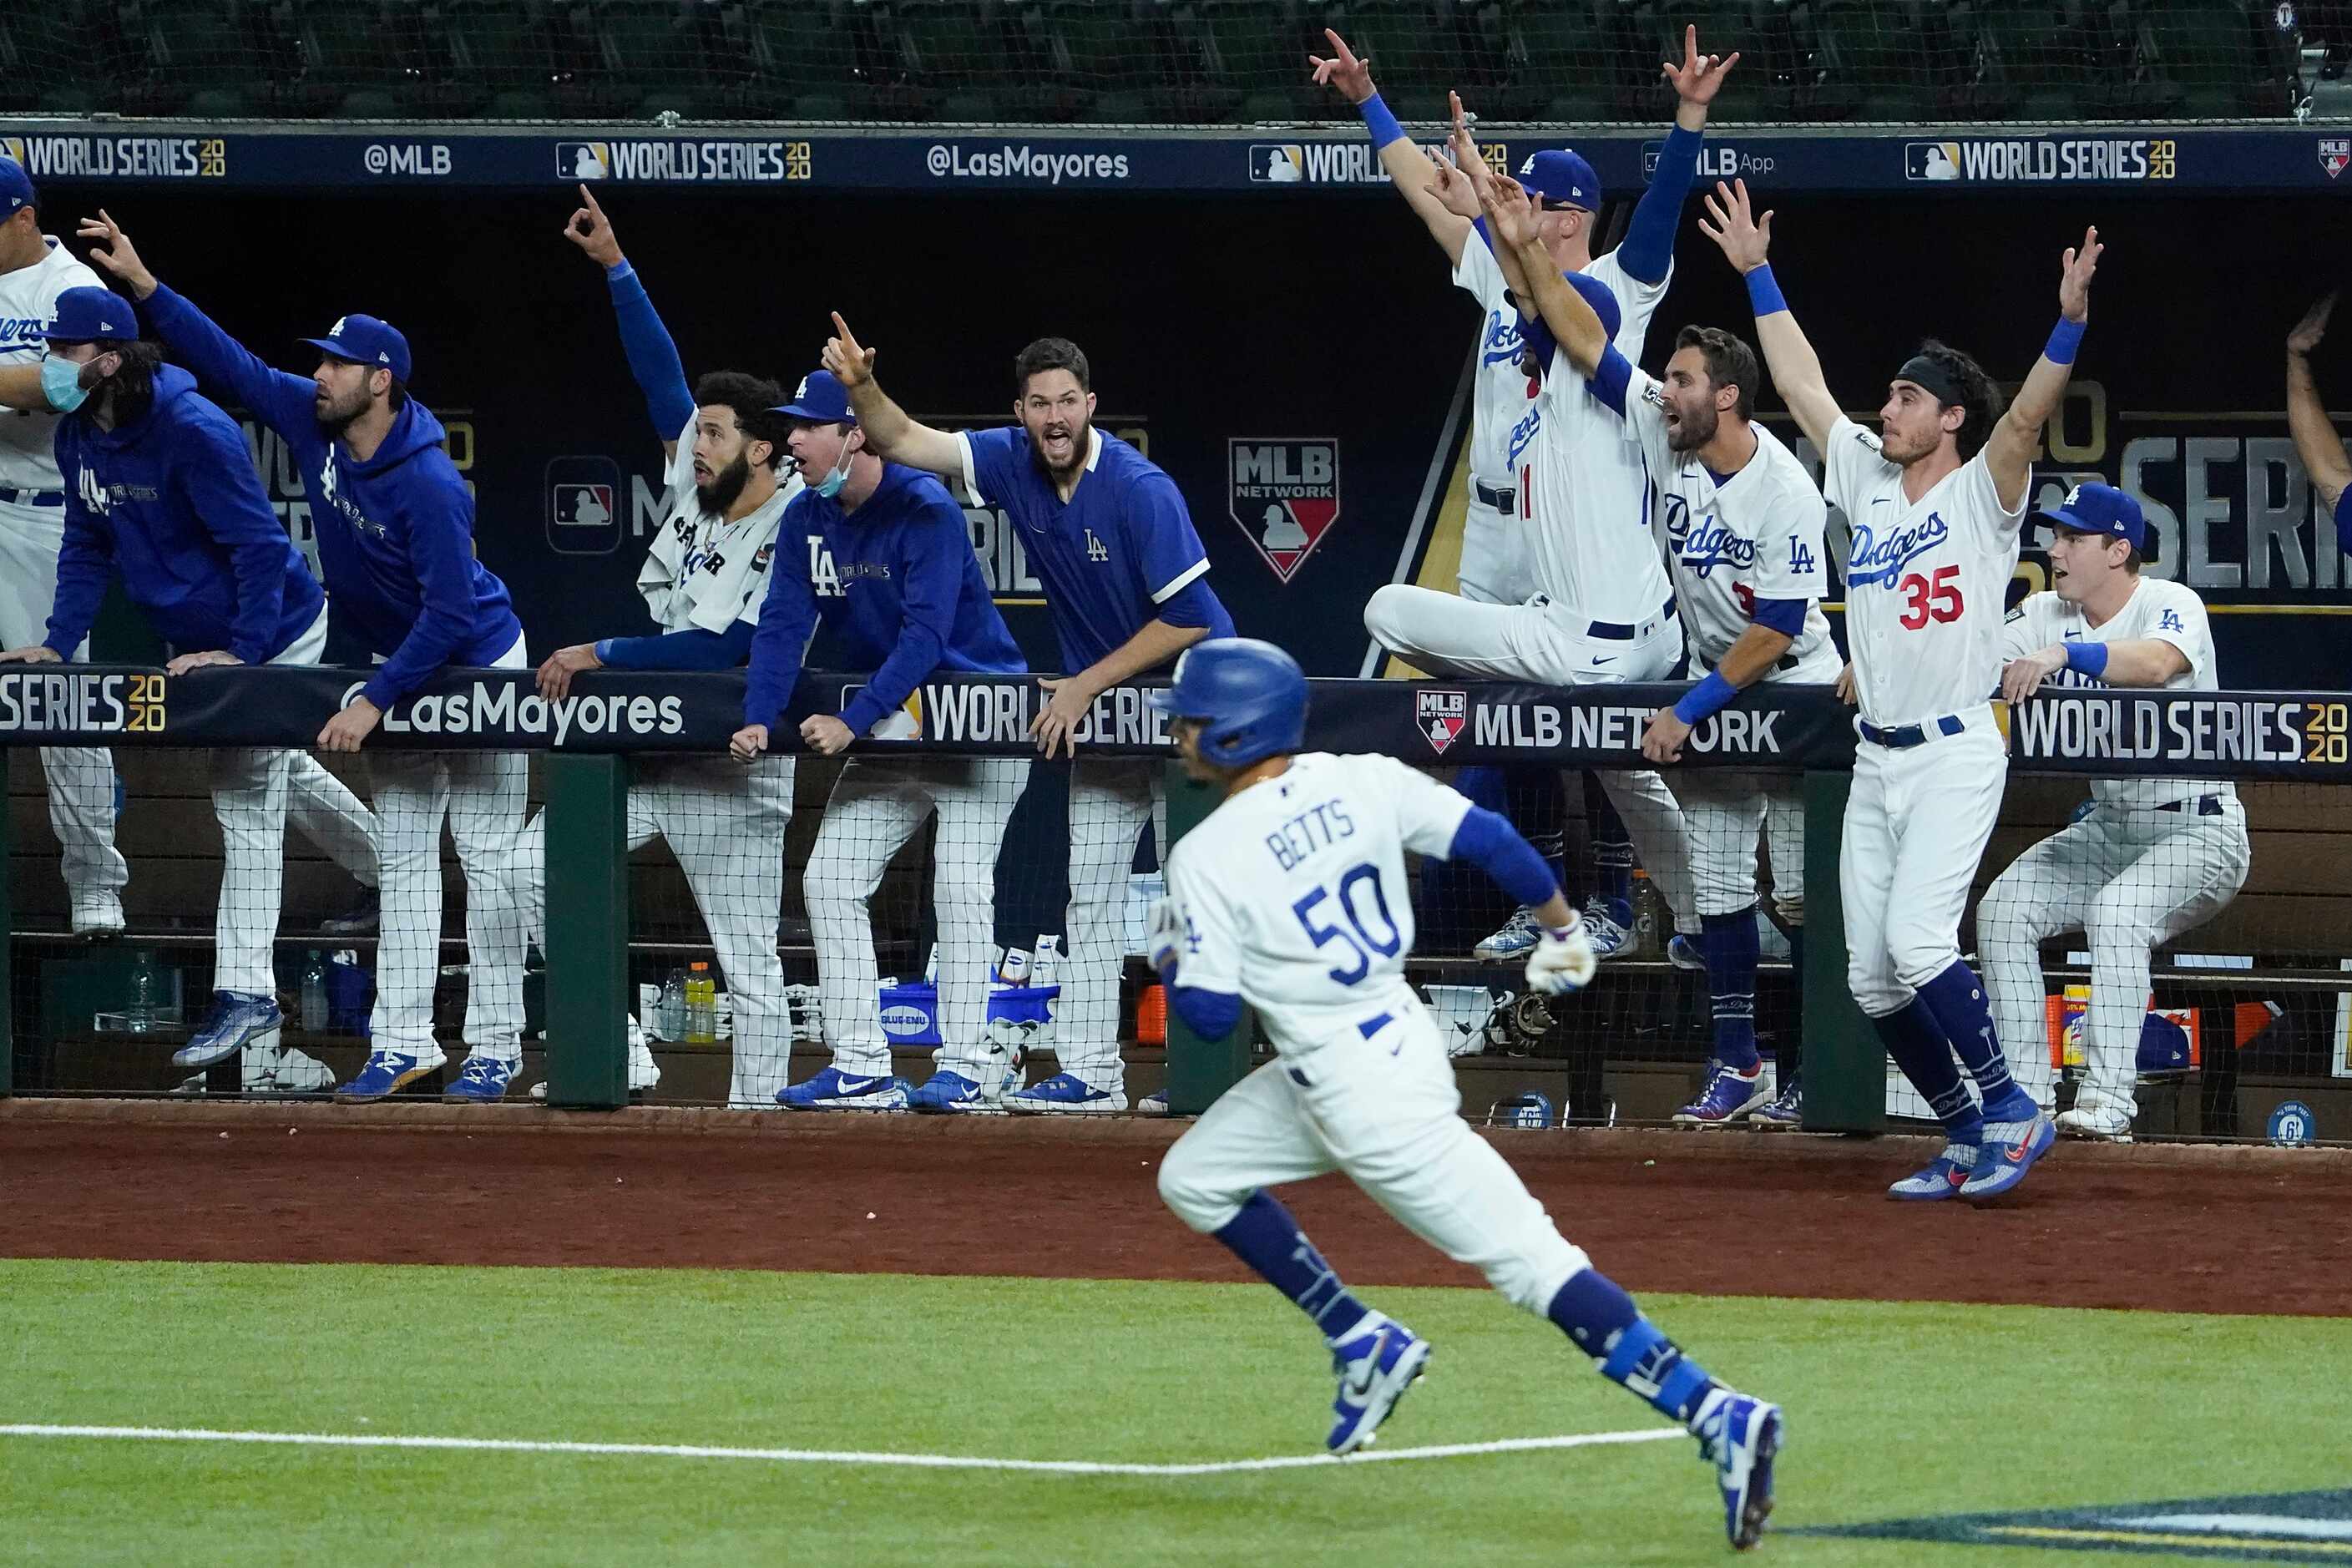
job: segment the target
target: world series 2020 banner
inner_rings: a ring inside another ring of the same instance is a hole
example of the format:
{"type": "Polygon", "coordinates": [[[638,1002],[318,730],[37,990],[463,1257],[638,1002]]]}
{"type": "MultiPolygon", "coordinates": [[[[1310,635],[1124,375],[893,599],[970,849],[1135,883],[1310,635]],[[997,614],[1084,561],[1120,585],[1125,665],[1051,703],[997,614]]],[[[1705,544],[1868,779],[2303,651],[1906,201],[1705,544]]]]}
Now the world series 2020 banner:
{"type": "MultiPolygon", "coordinates": [[[[2326,693],[2066,691],[2042,694],[2006,713],[2014,768],[2041,773],[2352,781],[2352,701],[2326,693]]],[[[1311,680],[1307,749],[1381,752],[1425,766],[1485,763],[1642,768],[1641,738],[1654,714],[1685,689],[1672,685],[1556,689],[1525,684],[1311,680]]],[[[176,679],[153,668],[48,665],[0,667],[0,745],[310,746],[331,716],[360,691],[369,672],[338,668],[205,668],[176,679]]],[[[741,723],[742,675],[593,672],[576,678],[565,697],[542,699],[528,671],[451,670],[393,706],[366,743],[370,748],[540,750],[585,754],[720,752],[741,723]]],[[[1782,685],[1751,692],[1694,729],[1675,766],[1844,771],[1854,757],[1853,713],[1828,688],[1782,685]]],[[[923,682],[908,704],[920,732],[910,741],[859,741],[858,751],[1019,755],[1034,751],[1028,731],[1045,700],[1035,679],[955,676],[923,682]]],[[[1172,756],[1167,721],[1150,703],[1163,681],[1115,686],[1097,696],[1076,732],[1081,749],[1113,755],[1172,756]]],[[[839,710],[865,677],[807,671],[774,731],[776,750],[785,750],[801,718],[839,710]]]]}

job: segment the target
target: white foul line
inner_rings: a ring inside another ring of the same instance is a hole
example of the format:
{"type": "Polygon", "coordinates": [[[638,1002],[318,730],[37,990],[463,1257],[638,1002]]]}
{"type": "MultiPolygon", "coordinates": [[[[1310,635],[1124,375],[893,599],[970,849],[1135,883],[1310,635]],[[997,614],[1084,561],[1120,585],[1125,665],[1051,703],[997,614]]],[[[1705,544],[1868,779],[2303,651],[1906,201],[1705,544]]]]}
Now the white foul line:
{"type": "Polygon", "coordinates": [[[325,1434],[80,1425],[0,1424],[0,1436],[477,1451],[751,1460],[790,1464],[828,1464],[1111,1476],[1186,1477],[1309,1468],[1334,1468],[1370,1462],[1444,1458],[1502,1453],[1632,1444],[1687,1436],[1675,1426],[1364,1451],[1344,1458],[1322,1453],[1189,1463],[1104,1462],[1078,1460],[1036,1460],[930,1454],[719,1447],[695,1445],[541,1441],[378,1434],[325,1434]]]}

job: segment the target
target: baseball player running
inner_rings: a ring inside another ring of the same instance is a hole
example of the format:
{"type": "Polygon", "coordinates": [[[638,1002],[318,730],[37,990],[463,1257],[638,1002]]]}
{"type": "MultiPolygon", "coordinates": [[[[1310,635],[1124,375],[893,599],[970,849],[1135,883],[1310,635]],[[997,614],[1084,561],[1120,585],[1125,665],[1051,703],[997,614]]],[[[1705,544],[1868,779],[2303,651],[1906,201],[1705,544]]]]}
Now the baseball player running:
{"type": "MultiPolygon", "coordinates": [[[[849,760],[837,779],[803,876],[833,1062],[774,1098],[788,1110],[992,1110],[1001,1099],[1009,1066],[986,1040],[986,1008],[992,971],[995,868],[1005,824],[1026,783],[1026,764],[1017,759],[938,756],[903,761],[849,760]],[[909,1097],[892,1073],[889,1043],[878,1022],[878,979],[869,902],[890,860],[935,811],[940,820],[932,856],[939,944],[939,1020],[945,1047],[939,1071],[909,1097]]],[[[814,713],[800,725],[800,741],[824,756],[837,755],[863,738],[910,739],[917,729],[902,705],[937,670],[1020,674],[1027,668],[991,597],[961,507],[935,477],[880,459],[868,450],[845,387],[822,368],[803,379],[792,403],[775,412],[791,422],[790,447],[803,474],[817,477],[786,510],[781,539],[792,559],[772,574],[752,647],[742,727],[730,747],[740,762],[763,755],[821,618],[851,667],[876,672],[835,713],[814,713]]]]}
{"type": "Polygon", "coordinates": [[[1892,377],[1875,436],[1845,416],[1825,384],[1818,358],[1786,304],[1768,261],[1770,212],[1756,220],[1743,183],[1717,186],[1702,226],[1748,282],[1766,362],[1798,425],[1825,455],[1825,491],[1854,530],[1845,587],[1851,665],[1840,686],[1858,701],[1860,740],[1841,846],[1841,883],[1852,992],[1895,1060],[1946,1127],[1947,1145],[1927,1167],[1889,1189],[1896,1199],[1992,1198],[2016,1185],[2055,1140],[2053,1123],[2011,1077],[1981,983],[1958,954],[1958,923],[2001,800],[2008,754],[1988,700],[2000,682],[2005,589],[2016,563],[2033,451],[2063,392],[2087,319],[2088,291],[2101,251],[2095,228],[2063,258],[2059,322],[2004,416],[1991,378],[1968,355],[1930,339],[1892,377]],[[1954,1052],[1979,1091],[1972,1101],[1954,1052]]]}
{"type": "MultiPolygon", "coordinates": [[[[0,410],[0,647],[14,648],[39,643],[52,611],[66,500],[53,449],[57,414],[29,402],[0,410]]],[[[62,850],[62,872],[69,895],[70,929],[77,936],[110,937],[125,927],[120,893],[128,879],[128,867],[114,845],[115,774],[110,752],[101,748],[44,748],[39,754],[48,791],[49,820],[62,850]]],[[[0,156],[0,366],[36,364],[43,355],[43,336],[60,294],[70,289],[100,286],[99,277],[39,226],[37,191],[20,163],[0,156]]],[[[79,659],[86,650],[73,648],[66,656],[79,659]]]]}
{"type": "MultiPolygon", "coordinates": [[[[525,642],[503,584],[473,557],[474,500],[444,449],[441,423],[406,391],[412,360],[404,336],[378,317],[349,314],[311,343],[321,356],[310,378],[274,371],[152,274],[122,230],[103,212],[80,226],[96,264],[131,289],[163,339],[203,379],[226,389],[285,441],[303,471],[333,616],[377,656],[379,668],[322,730],[316,744],[329,752],[357,752],[390,705],[450,664],[526,668],[525,642]]],[[[370,1059],[358,1076],[335,1091],[343,1101],[378,1100],[446,1062],[431,1027],[442,910],[441,826],[446,818],[465,873],[468,989],[464,1035],[471,1051],[447,1099],[485,1103],[500,1099],[520,1065],[525,926],[513,879],[527,806],[528,756],[520,751],[427,752],[390,749],[373,754],[382,869],[382,926],[370,1059]]]]}
{"type": "Polygon", "coordinates": [[[1278,647],[1253,639],[1216,639],[1187,651],[1156,705],[1169,714],[1186,772],[1223,790],[1223,800],[1169,856],[1169,895],[1155,917],[1151,957],[1179,1016],[1208,1039],[1229,1034],[1247,1000],[1265,1025],[1277,1055],[1221,1097],[1169,1151],[1158,1173],[1160,1196],[1190,1227],[1215,1237],[1308,1315],[1329,1344],[1339,1382],[1328,1448],[1342,1455],[1366,1447],[1432,1356],[1429,1342],[1357,1300],[1267,1187],[1341,1171],[1409,1229],[1453,1258],[1478,1268],[1508,1300],[1559,1325],[1601,1372],[1690,1430],[1718,1473],[1731,1544],[1753,1546],[1772,1504],[1772,1467],[1783,1429],[1779,1408],[1721,1385],[1640,1314],[1631,1298],[1564,1238],[1495,1148],[1467,1128],[1438,1028],[1402,973],[1415,931],[1403,867],[1404,852],[1470,860],[1536,910],[1544,929],[1525,966],[1530,990],[1560,994],[1590,982],[1596,960],[1550,869],[1506,819],[1388,756],[1301,753],[1308,690],[1300,667],[1278,647]]]}
{"type": "MultiPolygon", "coordinates": [[[[54,605],[43,643],[0,652],[0,661],[58,662],[84,645],[109,583],[116,577],[173,652],[166,673],[178,678],[207,667],[318,662],[328,626],[323,595],[270,505],[236,423],[200,394],[187,372],[163,363],[160,346],[142,340],[131,303],[92,285],[61,292],[47,332],[54,401],[68,409],[57,425],[56,453],[67,496],[54,605]],[[96,363],[102,373],[94,391],[79,386],[78,371],[96,363]]],[[[210,753],[212,795],[224,841],[216,917],[214,1004],[173,1063],[201,1069],[249,1049],[267,1057],[246,1063],[248,1082],[295,1068],[294,1078],[325,1077],[320,1063],[282,1056],[272,952],[280,910],[289,752],[224,747],[210,753]]]]}
{"type": "MultiPolygon", "coordinates": [[[[1682,658],[1683,634],[1650,523],[1650,479],[1640,447],[1625,439],[1620,421],[1588,400],[1580,385],[1554,381],[1548,333],[1528,347],[1537,363],[1533,407],[1510,432],[1510,457],[1537,593],[1523,605],[1476,605],[1408,584],[1383,585],[1366,605],[1365,624],[1378,642],[1424,669],[1563,686],[1663,679],[1682,658]]],[[[1574,152],[1539,152],[1523,164],[1520,184],[1542,206],[1538,233],[1548,269],[1572,276],[1593,299],[1622,353],[1636,357],[1671,278],[1673,234],[1694,175],[1708,109],[1736,59],[1698,54],[1692,29],[1682,66],[1661,66],[1679,95],[1675,121],[1622,247],[1595,260],[1590,237],[1601,193],[1589,164],[1574,152]]],[[[1654,772],[1605,771],[1597,776],[1679,925],[1695,922],[1688,830],[1675,797],[1654,772]]],[[[1613,879],[1584,913],[1601,958],[1631,952],[1630,856],[1602,842],[1598,856],[1613,879]]],[[[1466,130],[1457,127],[1454,167],[1423,163],[1441,204],[1450,196],[1465,211],[1492,180],[1466,130]]],[[[1529,297],[1518,257],[1477,235],[1475,247],[1517,300],[1529,297]]],[[[1481,956],[1511,956],[1528,949],[1531,916],[1525,911],[1477,950],[1481,956]]]]}
{"type": "Polygon", "coordinates": [[[2333,291],[2315,303],[2287,338],[2287,415],[2297,451],[2321,503],[2333,514],[2339,551],[2352,555],[2352,504],[2346,501],[2346,492],[2352,488],[2352,464],[2321,400],[2308,358],[2323,340],[2337,295],[2333,291]]]}
{"type": "MultiPolygon", "coordinates": [[[[2046,1113],[2053,1103],[2054,1076],[2048,1054],[2040,942],[2065,931],[2084,931],[2093,950],[2092,997],[2084,1035],[2084,1079],[2073,1108],[2056,1118],[2058,1131],[2099,1140],[2129,1141],[2137,1061],[2143,1032],[2166,1022],[2148,1014],[2151,949],[2212,918],[2243,887],[2252,858],[2243,808],[2229,782],[2144,777],[2094,781],[2091,812],[2021,855],[1988,889],[1978,908],[1977,934],[1999,1029],[2014,1079],[2046,1113]]],[[[2137,501],[2105,484],[2083,484],[2058,508],[2032,517],[2052,526],[2052,590],[2029,596],[2007,616],[2002,692],[2013,705],[2049,685],[2217,690],[2216,660],[2206,608],[2189,586],[2141,575],[2146,525],[2137,501]]]]}
{"type": "MultiPolygon", "coordinates": [[[[689,387],[678,352],[601,207],[584,186],[563,236],[605,272],[625,359],[643,395],[665,458],[664,518],[635,581],[659,631],[559,647],[537,670],[538,690],[551,702],[566,695],[576,674],[593,669],[729,670],[747,662],[784,509],[803,486],[787,464],[780,386],[738,370],[709,373],[689,387]]],[[[793,759],[766,756],[744,767],[719,757],[648,756],[633,759],[627,799],[627,843],[632,851],[661,837],[675,855],[710,936],[731,997],[733,1037],[729,1105],[734,1109],[771,1109],[788,1077],[792,1031],[779,940],[785,877],[781,846],[793,807],[793,759]]],[[[544,931],[544,817],[535,817],[522,840],[520,879],[530,931],[544,931]]],[[[647,1047],[638,1040],[629,1049],[629,1089],[652,1089],[659,1075],[647,1047]]]]}
{"type": "Polygon", "coordinates": [[[1124,898],[1138,839],[1146,825],[1165,820],[1164,782],[1158,762],[1079,758],[1073,731],[1098,694],[1123,680],[1160,668],[1192,642],[1233,633],[1230,617],[1204,579],[1210,563],[1174,481],[1132,447],[1092,426],[1096,404],[1087,356],[1067,339],[1042,338],[1024,347],[1014,364],[1016,426],[951,435],[915,423],[873,380],[874,358],[836,313],[824,363],[847,388],[869,452],[940,476],[980,503],[1002,507],[1015,522],[1031,564],[1045,587],[1065,673],[1039,680],[1046,700],[1031,727],[1042,754],[1071,754],[1069,900],[1055,1050],[1061,1071],[1006,1098],[1005,1108],[1019,1112],[1106,1112],[1127,1109],[1118,1035],[1124,898]]]}
{"type": "MultiPolygon", "coordinates": [[[[1761,371],[1751,347],[1717,328],[1683,327],[1662,380],[1651,378],[1617,350],[1591,303],[1544,262],[1531,205],[1512,181],[1490,185],[1487,208],[1497,240],[1517,248],[1537,307],[1572,374],[1638,442],[1661,499],[1669,559],[1690,652],[1706,677],[1651,721],[1641,745],[1656,762],[1675,762],[1694,727],[1733,702],[1741,689],[1761,680],[1833,684],[1842,668],[1822,611],[1825,503],[1801,462],[1751,416],[1761,371]]],[[[1724,1126],[1771,1106],[1769,1120],[1796,1120],[1801,1108],[1793,1080],[1780,1103],[1758,1048],[1753,1018],[1759,954],[1757,866],[1759,838],[1769,836],[1775,909],[1802,976],[1803,803],[1794,777],[1696,768],[1678,774],[1674,787],[1692,827],[1696,894],[1712,1003],[1716,1063],[1699,1096],[1674,1114],[1675,1122],[1705,1128],[1724,1126]]]]}

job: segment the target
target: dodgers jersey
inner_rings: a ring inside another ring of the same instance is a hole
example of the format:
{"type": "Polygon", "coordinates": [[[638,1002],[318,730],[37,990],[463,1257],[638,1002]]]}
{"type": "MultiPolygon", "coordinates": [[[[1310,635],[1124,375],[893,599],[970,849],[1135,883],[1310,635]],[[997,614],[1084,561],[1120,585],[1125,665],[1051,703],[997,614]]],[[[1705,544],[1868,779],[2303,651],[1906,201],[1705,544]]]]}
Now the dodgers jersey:
{"type": "Polygon", "coordinates": [[[666,477],[666,522],[656,532],[635,584],[663,633],[698,629],[723,635],[738,619],[756,626],[777,532],[788,503],[803,487],[796,469],[784,475],[770,500],[733,522],[703,512],[695,488],[693,450],[698,410],[680,435],[666,477]]]}
{"type": "Polygon", "coordinates": [[[1537,588],[1577,619],[1635,625],[1659,616],[1670,592],[1652,524],[1652,472],[1647,456],[1618,414],[1587,391],[1585,379],[1562,352],[1555,351],[1538,399],[1538,426],[1522,465],[1522,512],[1533,500],[1529,552],[1537,588]]]}
{"type": "Polygon", "coordinates": [[[1676,452],[1669,445],[1659,382],[1631,366],[1624,398],[1626,426],[1641,446],[1654,478],[1687,646],[1711,669],[1751,624],[1757,601],[1807,600],[1803,624],[1790,650],[1796,665],[1768,669],[1761,679],[1834,682],[1842,664],[1819,602],[1827,586],[1824,539],[1826,503],[1803,466],[1767,427],[1750,423],[1758,448],[1744,467],[1729,476],[1717,476],[1692,452],[1676,452]]]}
{"type": "Polygon", "coordinates": [[[1177,983],[1241,995],[1253,1005],[1278,1052],[1299,1055],[1324,1044],[1367,1048],[1358,1026],[1383,1014],[1401,1016],[1422,1004],[1402,975],[1415,936],[1403,852],[1444,856],[1472,804],[1462,795],[1387,755],[1307,753],[1294,757],[1287,770],[1228,798],[1173,846],[1167,862],[1168,893],[1185,923],[1177,964],[1177,983]]]}
{"type": "Polygon", "coordinates": [[[1880,437],[1841,415],[1824,441],[1826,498],[1844,512],[1854,532],[1846,581],[1847,628],[1860,714],[1874,726],[1894,727],[1928,721],[1983,705],[1997,688],[2002,665],[2002,622],[2007,585],[2019,557],[2028,484],[2012,509],[2000,502],[1983,449],[1915,501],[1905,498],[1902,468],[1882,457],[1880,437]]]}
{"type": "MultiPolygon", "coordinates": [[[[1086,467],[1066,504],[1034,458],[1025,428],[1014,426],[960,434],[965,491],[980,503],[1002,507],[1018,528],[1029,563],[1045,587],[1065,675],[1083,671],[1130,639],[1173,596],[1209,570],[1209,563],[1181,493],[1170,477],[1128,443],[1090,426],[1086,467]]],[[[1231,618],[1211,593],[1208,637],[1234,637],[1231,618]]]]}
{"type": "MultiPolygon", "coordinates": [[[[45,329],[55,315],[56,296],[71,288],[101,286],[97,275],[51,237],[45,237],[47,251],[42,261],[0,275],[0,364],[19,365],[39,362],[46,354],[45,329]]],[[[59,415],[0,408],[0,488],[36,491],[57,491],[62,487],[53,448],[59,415]]],[[[62,530],[63,511],[51,512],[56,529],[62,530]]]]}
{"type": "MultiPolygon", "coordinates": [[[[2065,601],[2055,591],[2032,594],[2009,613],[2004,629],[2004,652],[2012,660],[2054,644],[2084,641],[2109,643],[2147,639],[2166,642],[2179,649],[2189,668],[2166,683],[2165,689],[2218,690],[2217,663],[2207,610],[2199,595],[2185,584],[2142,576],[2125,606],[2101,625],[2092,627],[2082,605],[2065,601]]],[[[2207,795],[2234,795],[2234,786],[2226,781],[2139,777],[2094,780],[2090,788],[2099,803],[2125,809],[2146,809],[2207,795]]],[[[2063,667],[2045,679],[2044,685],[2105,689],[2108,682],[2063,667]]]]}

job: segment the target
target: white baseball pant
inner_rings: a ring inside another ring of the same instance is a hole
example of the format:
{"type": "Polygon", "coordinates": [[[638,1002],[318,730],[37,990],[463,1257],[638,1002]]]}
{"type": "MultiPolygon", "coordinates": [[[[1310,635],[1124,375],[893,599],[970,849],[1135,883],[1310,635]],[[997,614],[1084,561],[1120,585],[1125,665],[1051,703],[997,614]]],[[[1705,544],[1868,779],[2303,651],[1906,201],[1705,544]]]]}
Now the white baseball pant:
{"type": "Polygon", "coordinates": [[[1127,955],[1126,918],[1133,858],[1143,829],[1150,826],[1163,861],[1169,843],[1163,764],[1152,760],[1090,759],[1082,755],[1072,764],[1069,790],[1069,859],[1066,942],[1053,1038],[1058,1069],[1105,1093],[1123,1093],[1124,1063],[1120,1049],[1120,983],[1127,955]]]}
{"type": "Polygon", "coordinates": [[[985,1012],[993,978],[995,872],[1006,822],[1025,786],[1028,763],[1021,759],[944,757],[910,761],[851,759],[835,783],[803,880],[817,958],[824,1029],[835,1066],[854,1076],[888,1075],[892,1070],[889,1042],[878,1018],[878,974],[869,902],[890,860],[935,812],[939,821],[932,849],[934,910],[938,931],[938,1024],[943,1046],[940,1067],[993,1089],[1003,1064],[992,1068],[985,1012]]]}
{"type": "Polygon", "coordinates": [[[2242,804],[2231,794],[2217,796],[2218,814],[2201,816],[2193,799],[2183,812],[2123,809],[2099,804],[2089,815],[2028,849],[1990,885],[1979,906],[1976,932],[1990,1002],[2012,1076],[2046,1113],[2053,1105],[2056,1075],[2050,1059],[2040,942],[2077,930],[2088,936],[2093,956],[2092,993],[2084,1034],[2084,1076],[2077,1108],[2136,1115],[2137,1054],[2151,986],[2150,950],[2210,919],[2236,895],[2249,874],[2251,852],[2242,804]]]}
{"type": "Polygon", "coordinates": [[[1696,909],[1701,916],[1735,914],[1759,901],[1759,846],[1768,845],[1773,904],[1786,923],[1802,924],[1804,896],[1804,806],[1800,781],[1793,775],[1693,766],[1676,773],[1672,788],[1682,807],[1692,844],[1696,909]]]}
{"type": "MultiPolygon", "coordinates": [[[[215,989],[267,996],[277,992],[272,955],[282,907],[285,829],[291,815],[295,778],[299,775],[314,837],[364,885],[377,881],[374,816],[331,773],[308,753],[286,749],[218,748],[208,758],[212,796],[223,839],[223,868],[216,909],[215,989]]],[[[277,665],[316,665],[325,647],[329,616],[324,605],[303,635],[268,662],[277,665]]]]}
{"type": "MultiPolygon", "coordinates": [[[[432,1000],[438,973],[443,892],[440,839],[446,819],[463,871],[469,982],[463,1036],[468,1047],[493,1060],[519,1062],[523,1016],[521,982],[528,938],[517,872],[528,810],[529,759],[524,752],[502,751],[432,752],[385,748],[371,752],[381,859],[381,918],[372,1037],[374,1048],[428,1057],[435,1049],[432,1000]]],[[[494,667],[519,669],[528,665],[525,639],[520,637],[494,667]]]]}
{"type": "MultiPolygon", "coordinates": [[[[1457,596],[1477,603],[1503,605],[1522,605],[1535,591],[1523,530],[1528,524],[1514,515],[1500,511],[1478,500],[1475,482],[1467,499],[1457,573],[1457,596]]],[[[1507,481],[1503,489],[1513,489],[1516,481],[1507,481]]]]}
{"type": "MultiPolygon", "coordinates": [[[[794,758],[769,755],[746,767],[727,757],[647,755],[633,759],[626,799],[626,847],[632,853],[660,838],[670,847],[709,931],[731,999],[733,1037],[729,1108],[773,1110],[775,1094],[788,1080],[792,1030],[779,947],[782,904],[784,890],[783,840],[793,807],[794,758]]],[[[544,814],[533,816],[519,845],[518,880],[527,930],[543,943],[546,922],[544,814]]]]}
{"type": "MultiPolygon", "coordinates": [[[[116,896],[128,880],[128,867],[114,843],[115,773],[110,752],[104,748],[41,748],[40,758],[47,786],[50,825],[61,848],[61,875],[76,902],[116,896]]],[[[44,640],[54,603],[58,553],[62,542],[63,510],[0,501],[0,648],[29,647],[44,640]]],[[[73,655],[77,661],[87,658],[87,643],[73,655]]]]}
{"type": "MultiPolygon", "coordinates": [[[[1540,595],[1518,605],[1486,605],[1417,586],[1391,584],[1376,590],[1364,611],[1366,627],[1381,645],[1430,672],[1574,687],[1666,679],[1683,655],[1680,619],[1663,616],[1643,622],[1631,640],[1591,637],[1588,619],[1540,595]]],[[[1624,822],[1642,864],[1682,926],[1696,930],[1690,833],[1676,798],[1655,771],[1592,770],[1624,822]]]]}
{"type": "Polygon", "coordinates": [[[1229,1224],[1254,1191],[1340,1171],[1412,1233],[1452,1258],[1478,1268],[1506,1299],[1540,1315],[1570,1278],[1590,1265],[1586,1253],[1561,1237],[1547,1213],[1499,1153],[1461,1118],[1459,1092],[1437,1028],[1416,997],[1390,1003],[1392,1016],[1368,1038],[1352,1027],[1312,1051],[1276,1057],[1228,1090],[1169,1149],[1157,1177],[1161,1198],[1190,1227],[1207,1235],[1229,1224]]]}
{"type": "Polygon", "coordinates": [[[1891,1016],[1908,1005],[1918,988],[1959,959],[1958,933],[1974,878],[2000,810],[2007,772],[2007,750],[1988,705],[1963,713],[1964,731],[1899,750],[1860,740],[1841,839],[1840,884],[1849,956],[1849,988],[1864,1013],[1874,1017],[1891,1016]]]}

